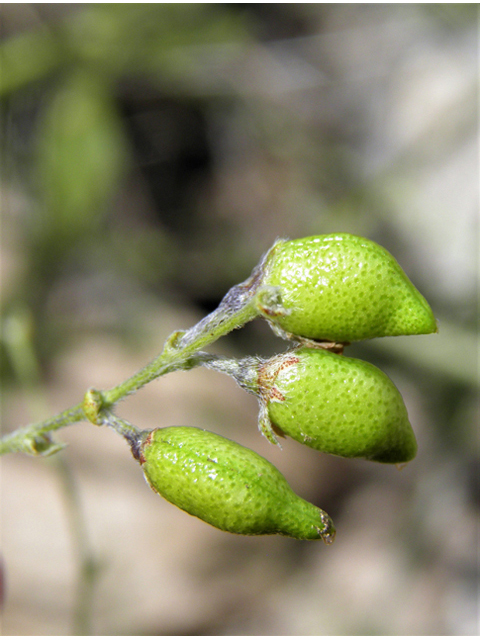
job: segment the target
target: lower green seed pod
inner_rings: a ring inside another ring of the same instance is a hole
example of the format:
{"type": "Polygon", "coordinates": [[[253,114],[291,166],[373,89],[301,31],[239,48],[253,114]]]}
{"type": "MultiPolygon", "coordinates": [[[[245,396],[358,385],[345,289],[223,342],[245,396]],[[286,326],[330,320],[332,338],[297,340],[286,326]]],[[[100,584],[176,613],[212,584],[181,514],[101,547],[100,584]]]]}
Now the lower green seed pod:
{"type": "Polygon", "coordinates": [[[416,440],[408,418],[407,411],[400,393],[390,379],[381,371],[370,363],[317,349],[303,347],[274,357],[259,366],[257,394],[263,407],[264,422],[260,426],[265,435],[273,440],[273,433],[269,436],[268,429],[273,429],[319,451],[344,457],[358,457],[385,463],[404,463],[414,458],[417,450],[416,440]]]}
{"type": "Polygon", "coordinates": [[[257,295],[257,307],[279,333],[311,339],[343,343],[378,337],[433,333],[437,331],[436,321],[428,303],[411,282],[393,256],[385,249],[371,240],[345,233],[338,233],[277,242],[266,257],[262,286],[257,295]]]}
{"type": "Polygon", "coordinates": [[[268,461],[253,451],[218,435],[198,428],[180,426],[156,429],[149,434],[142,446],[140,459],[145,477],[152,489],[183,510],[224,531],[246,535],[278,534],[300,539],[322,539],[327,543],[333,542],[335,531],[332,521],[325,512],[295,494],[282,474],[268,461]]]}

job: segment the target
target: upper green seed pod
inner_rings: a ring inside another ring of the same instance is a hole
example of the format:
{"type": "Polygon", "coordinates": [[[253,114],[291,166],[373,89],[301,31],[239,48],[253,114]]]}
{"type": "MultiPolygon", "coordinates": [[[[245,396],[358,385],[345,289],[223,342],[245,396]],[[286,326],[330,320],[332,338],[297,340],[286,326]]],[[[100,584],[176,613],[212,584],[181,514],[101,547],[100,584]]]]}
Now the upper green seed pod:
{"type": "Polygon", "coordinates": [[[285,333],[317,340],[325,340],[337,342],[349,342],[376,337],[432,333],[437,331],[437,325],[430,306],[410,281],[393,256],[385,249],[373,241],[345,233],[331,235],[315,236],[289,241],[279,241],[272,248],[265,261],[265,274],[262,281],[263,288],[257,295],[257,307],[274,325],[285,333]],[[273,311],[265,301],[271,291],[277,290],[281,301],[273,305],[273,311]]]}
{"type": "Polygon", "coordinates": [[[187,512],[222,530],[234,533],[248,535],[279,534],[299,539],[322,539],[327,543],[333,542],[335,532],[332,521],[325,512],[295,494],[282,474],[269,462],[253,451],[220,436],[194,427],[170,427],[153,430],[143,444],[140,457],[145,477],[152,488],[170,502],[187,512]]]}
{"type": "Polygon", "coordinates": [[[271,425],[283,434],[322,452],[345,457],[358,457],[385,463],[404,463],[414,458],[417,450],[416,441],[401,394],[388,377],[372,364],[319,349],[301,348],[275,357],[260,366],[258,378],[259,395],[267,410],[271,425]]]}

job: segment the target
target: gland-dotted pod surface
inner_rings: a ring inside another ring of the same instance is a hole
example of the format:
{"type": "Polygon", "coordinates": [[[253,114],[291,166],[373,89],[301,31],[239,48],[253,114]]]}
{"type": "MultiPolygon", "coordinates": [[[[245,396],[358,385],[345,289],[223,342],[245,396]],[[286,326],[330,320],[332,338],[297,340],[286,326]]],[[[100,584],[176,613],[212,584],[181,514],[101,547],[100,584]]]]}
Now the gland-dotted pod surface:
{"type": "Polygon", "coordinates": [[[218,435],[198,428],[178,426],[156,429],[149,434],[142,447],[140,458],[146,480],[152,488],[167,500],[183,510],[222,530],[234,533],[248,535],[279,534],[299,539],[322,539],[327,543],[333,542],[335,532],[332,521],[325,512],[295,494],[284,477],[270,462],[251,450],[218,435]]]}
{"type": "Polygon", "coordinates": [[[263,291],[259,290],[257,305],[260,312],[271,321],[272,325],[289,334],[316,340],[325,340],[337,342],[351,342],[375,337],[433,333],[437,331],[436,321],[428,303],[410,281],[394,257],[385,249],[371,240],[344,233],[277,242],[272,248],[265,261],[265,271],[262,283],[263,291]],[[271,314],[262,302],[266,291],[276,289],[279,293],[284,313],[271,314]]]}
{"type": "Polygon", "coordinates": [[[370,363],[317,349],[303,347],[277,356],[265,362],[259,369],[258,384],[259,394],[266,406],[271,424],[277,431],[319,451],[344,457],[357,457],[384,463],[404,463],[414,458],[417,450],[416,440],[408,418],[406,407],[399,392],[388,376],[370,363]]]}

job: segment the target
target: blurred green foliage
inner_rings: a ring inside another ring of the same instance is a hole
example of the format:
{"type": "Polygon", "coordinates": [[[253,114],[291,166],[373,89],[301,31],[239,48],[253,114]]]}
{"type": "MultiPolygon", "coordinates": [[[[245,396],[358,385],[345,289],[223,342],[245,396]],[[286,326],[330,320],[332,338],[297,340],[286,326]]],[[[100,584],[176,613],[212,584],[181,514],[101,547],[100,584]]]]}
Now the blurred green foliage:
{"type": "Polygon", "coordinates": [[[132,167],[132,150],[118,100],[119,84],[126,78],[144,76],[147,82],[159,83],[169,94],[189,92],[198,67],[196,45],[242,44],[249,36],[242,18],[222,7],[199,4],[105,4],[84,6],[56,19],[42,22],[41,28],[6,37],[0,45],[0,98],[2,102],[2,151],[4,170],[3,190],[7,190],[7,181],[20,182],[22,191],[30,196],[29,212],[24,218],[22,245],[24,265],[14,290],[3,300],[3,316],[24,305],[32,309],[35,318],[37,347],[43,361],[50,359],[62,342],[62,332],[57,322],[53,328],[44,316],[49,294],[71,269],[106,268],[109,263],[118,267],[127,260],[129,270],[148,280],[154,274],[171,273],[171,262],[175,260],[173,249],[156,229],[131,229],[130,225],[107,227],[123,179],[132,167]],[[27,158],[23,151],[23,145],[28,147],[27,158]],[[30,121],[26,128],[22,119],[30,121]]]}

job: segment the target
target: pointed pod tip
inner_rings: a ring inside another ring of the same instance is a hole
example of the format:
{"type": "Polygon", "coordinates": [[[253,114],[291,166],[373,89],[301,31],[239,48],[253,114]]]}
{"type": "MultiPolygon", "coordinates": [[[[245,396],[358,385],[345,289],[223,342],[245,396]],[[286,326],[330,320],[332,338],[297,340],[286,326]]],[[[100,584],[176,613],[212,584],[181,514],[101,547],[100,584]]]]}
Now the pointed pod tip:
{"type": "Polygon", "coordinates": [[[332,520],[328,514],[322,511],[321,514],[321,519],[324,526],[323,529],[317,529],[319,534],[319,535],[325,544],[329,545],[333,543],[335,539],[336,535],[336,530],[332,520]]]}
{"type": "Polygon", "coordinates": [[[403,293],[399,297],[398,305],[388,324],[387,335],[424,335],[438,333],[438,324],[431,307],[424,297],[408,279],[406,285],[403,289],[403,293]]]}

